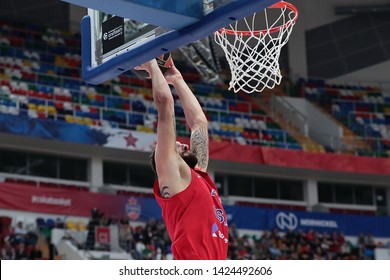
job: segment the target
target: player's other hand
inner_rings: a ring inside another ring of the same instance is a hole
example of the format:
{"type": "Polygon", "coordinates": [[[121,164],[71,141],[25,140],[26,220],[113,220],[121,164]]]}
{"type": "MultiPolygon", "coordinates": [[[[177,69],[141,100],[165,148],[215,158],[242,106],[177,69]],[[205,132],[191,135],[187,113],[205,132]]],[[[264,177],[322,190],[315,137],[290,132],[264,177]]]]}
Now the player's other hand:
{"type": "Polygon", "coordinates": [[[173,66],[169,68],[165,71],[164,75],[168,84],[173,84],[177,81],[183,78],[179,70],[173,65],[173,66]]]}
{"type": "Polygon", "coordinates": [[[134,67],[135,70],[143,70],[149,73],[150,77],[152,72],[153,67],[158,67],[157,63],[155,59],[151,59],[153,60],[144,63],[138,66],[134,67]]]}

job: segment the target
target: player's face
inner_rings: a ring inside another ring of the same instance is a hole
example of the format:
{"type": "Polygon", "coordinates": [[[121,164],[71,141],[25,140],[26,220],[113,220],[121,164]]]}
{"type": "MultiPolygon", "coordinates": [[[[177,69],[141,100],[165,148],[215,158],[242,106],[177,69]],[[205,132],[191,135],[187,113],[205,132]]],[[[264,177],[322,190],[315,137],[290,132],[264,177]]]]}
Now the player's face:
{"type": "Polygon", "coordinates": [[[177,152],[188,165],[190,168],[194,169],[195,167],[198,162],[198,160],[196,156],[190,152],[189,147],[189,146],[178,141],[176,141],[176,150],[177,152]]]}
{"type": "Polygon", "coordinates": [[[176,141],[176,151],[181,155],[186,152],[189,152],[189,146],[178,141],[176,141]]]}

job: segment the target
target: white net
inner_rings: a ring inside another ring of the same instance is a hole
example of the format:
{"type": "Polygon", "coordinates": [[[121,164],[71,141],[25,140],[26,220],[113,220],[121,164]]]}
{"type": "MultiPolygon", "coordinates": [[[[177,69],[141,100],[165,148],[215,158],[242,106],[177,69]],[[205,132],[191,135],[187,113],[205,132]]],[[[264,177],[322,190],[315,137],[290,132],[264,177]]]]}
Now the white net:
{"type": "Polygon", "coordinates": [[[281,48],[287,43],[298,14],[294,6],[288,3],[282,1],[267,8],[262,12],[255,13],[253,16],[245,18],[215,32],[214,35],[216,43],[222,47],[229,65],[231,72],[231,80],[229,84],[229,90],[232,89],[236,92],[243,91],[247,93],[260,92],[267,88],[272,89],[281,82],[282,76],[279,65],[279,60],[281,48]]]}

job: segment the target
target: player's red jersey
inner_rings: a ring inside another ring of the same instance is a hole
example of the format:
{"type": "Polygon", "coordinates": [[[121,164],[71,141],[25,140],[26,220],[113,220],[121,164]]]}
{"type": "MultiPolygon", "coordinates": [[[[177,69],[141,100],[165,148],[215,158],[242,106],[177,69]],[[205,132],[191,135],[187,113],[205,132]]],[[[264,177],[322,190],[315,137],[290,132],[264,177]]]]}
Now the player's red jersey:
{"type": "Polygon", "coordinates": [[[161,197],[159,189],[158,182],[156,181],[153,188],[156,199],[162,210],[162,215],[169,235],[172,241],[172,252],[175,259],[206,260],[210,259],[214,260],[227,259],[228,239],[228,227],[225,213],[215,185],[210,178],[207,173],[197,170],[191,170],[192,178],[188,187],[181,192],[167,199],[161,197]]]}

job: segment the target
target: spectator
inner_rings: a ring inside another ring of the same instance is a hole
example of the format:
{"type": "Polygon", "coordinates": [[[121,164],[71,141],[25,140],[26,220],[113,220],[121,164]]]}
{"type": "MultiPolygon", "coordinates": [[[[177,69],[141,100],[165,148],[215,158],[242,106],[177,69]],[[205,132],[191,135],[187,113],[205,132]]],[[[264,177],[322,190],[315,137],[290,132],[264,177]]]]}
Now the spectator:
{"type": "Polygon", "coordinates": [[[124,249],[128,252],[132,251],[131,250],[131,244],[133,240],[133,236],[131,228],[127,221],[126,221],[119,224],[119,241],[122,248],[126,248],[124,249]]]}
{"type": "Polygon", "coordinates": [[[316,236],[316,234],[314,230],[312,229],[310,229],[306,234],[305,236],[306,240],[310,243],[312,243],[316,236]]]}
{"type": "Polygon", "coordinates": [[[338,244],[340,244],[340,253],[342,257],[345,257],[351,254],[351,250],[349,245],[345,240],[343,241],[339,241],[342,242],[338,244]]]}
{"type": "Polygon", "coordinates": [[[369,232],[365,238],[364,241],[365,247],[371,249],[375,249],[376,245],[375,241],[371,233],[369,232]]]}
{"type": "Polygon", "coordinates": [[[309,243],[305,242],[307,241],[302,241],[298,250],[298,252],[300,255],[301,259],[308,260],[313,258],[313,252],[311,250],[309,243]]]}
{"type": "Polygon", "coordinates": [[[313,255],[313,259],[316,260],[322,260],[326,259],[326,256],[323,251],[321,247],[316,247],[316,249],[313,255]]]}
{"type": "Polygon", "coordinates": [[[322,247],[323,251],[328,251],[332,242],[330,240],[329,234],[326,232],[324,232],[322,236],[321,245],[321,249],[322,247]]]}
{"type": "Polygon", "coordinates": [[[291,229],[286,233],[285,238],[285,242],[287,246],[289,246],[294,243],[295,243],[297,238],[296,239],[296,235],[294,231],[294,230],[291,229]]]}
{"type": "Polygon", "coordinates": [[[238,231],[237,231],[235,223],[231,223],[229,226],[229,238],[233,238],[238,237],[238,231]]]}
{"type": "MultiPolygon", "coordinates": [[[[254,236],[244,235],[240,237],[234,225],[230,232],[236,232],[229,236],[228,259],[235,260],[241,259],[262,260],[272,259],[289,260],[326,260],[341,259],[345,260],[362,259],[374,259],[373,250],[366,247],[366,242],[375,245],[374,238],[370,235],[359,237],[363,242],[360,248],[353,246],[345,237],[343,233],[334,231],[331,237],[327,232],[319,233],[313,230],[306,232],[301,230],[296,233],[291,230],[285,234],[279,233],[277,229],[273,229],[273,231],[264,231],[258,239],[254,236]]],[[[172,254],[170,250],[170,241],[167,235],[164,224],[159,221],[152,221],[143,226],[138,226],[134,231],[133,248],[131,252],[135,259],[172,259],[172,254]]]]}
{"type": "Polygon", "coordinates": [[[25,228],[24,230],[23,222],[19,221],[16,226],[13,233],[15,242],[18,243],[23,243],[25,242],[25,238],[27,234],[27,230],[25,228]]]}
{"type": "Polygon", "coordinates": [[[365,246],[365,238],[364,234],[361,233],[358,238],[357,241],[357,247],[361,249],[363,249],[365,246]]]}
{"type": "Polygon", "coordinates": [[[136,258],[138,259],[142,259],[144,250],[145,250],[146,246],[140,239],[137,243],[136,241],[136,247],[135,245],[136,251],[136,258]]]}
{"type": "Polygon", "coordinates": [[[64,223],[62,219],[58,217],[55,222],[55,228],[59,228],[61,229],[65,228],[65,227],[64,223]]]}
{"type": "Polygon", "coordinates": [[[263,243],[268,249],[272,244],[271,235],[269,231],[264,231],[261,237],[260,242],[263,243]]]}
{"type": "Polygon", "coordinates": [[[7,237],[5,241],[4,239],[4,244],[2,249],[1,250],[1,259],[6,260],[15,260],[16,258],[16,253],[14,248],[13,248],[11,243],[7,237]]]}
{"type": "Polygon", "coordinates": [[[376,244],[373,237],[371,233],[368,233],[366,237],[365,235],[364,244],[365,246],[363,251],[364,257],[364,259],[370,259],[368,260],[374,259],[374,249],[376,248],[376,244]]]}
{"type": "Polygon", "coordinates": [[[37,243],[35,246],[34,245],[31,251],[30,250],[29,259],[32,260],[41,260],[43,258],[43,254],[39,246],[38,245],[37,243]]]}
{"type": "Polygon", "coordinates": [[[26,245],[35,245],[38,241],[38,235],[34,232],[30,231],[26,234],[25,239],[26,237],[25,241],[26,245]]]}
{"type": "Polygon", "coordinates": [[[15,249],[16,253],[16,260],[24,260],[28,259],[28,257],[25,244],[23,243],[19,243],[17,246],[16,251],[15,249]]]}
{"type": "Polygon", "coordinates": [[[297,240],[297,243],[302,243],[306,241],[305,235],[303,231],[301,230],[302,229],[298,230],[298,232],[296,236],[297,240]]]}
{"type": "Polygon", "coordinates": [[[338,233],[337,241],[340,245],[345,243],[346,242],[345,237],[343,233],[338,233]]]}

